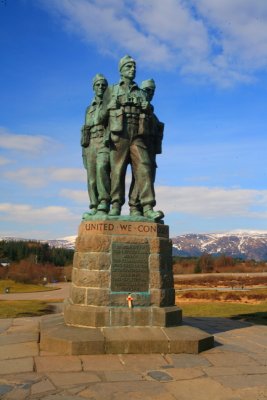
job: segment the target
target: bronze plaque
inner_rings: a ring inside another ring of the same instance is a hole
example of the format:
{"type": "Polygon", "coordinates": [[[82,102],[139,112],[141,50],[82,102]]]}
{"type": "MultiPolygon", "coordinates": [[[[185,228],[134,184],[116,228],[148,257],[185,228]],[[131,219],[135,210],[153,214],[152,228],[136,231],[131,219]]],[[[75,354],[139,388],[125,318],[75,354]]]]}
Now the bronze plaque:
{"type": "Polygon", "coordinates": [[[111,291],[118,292],[147,292],[149,288],[149,271],[148,267],[149,245],[140,243],[112,243],[112,252],[111,275],[111,291]]]}

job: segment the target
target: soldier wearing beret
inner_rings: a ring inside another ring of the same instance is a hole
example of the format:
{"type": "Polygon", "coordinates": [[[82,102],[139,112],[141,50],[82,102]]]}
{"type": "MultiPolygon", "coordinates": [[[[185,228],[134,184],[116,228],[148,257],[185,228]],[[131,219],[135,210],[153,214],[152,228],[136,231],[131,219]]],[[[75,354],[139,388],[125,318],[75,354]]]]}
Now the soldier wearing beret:
{"type": "MultiPolygon", "coordinates": [[[[135,178],[142,210],[144,216],[152,220],[157,221],[163,218],[164,214],[160,211],[154,211],[155,199],[151,162],[147,149],[145,137],[148,133],[148,123],[151,110],[149,103],[146,99],[144,92],[140,89],[134,81],[136,73],[136,64],[134,59],[129,56],[124,56],[119,63],[119,69],[121,77],[119,83],[108,88],[104,96],[104,107],[107,111],[108,121],[108,130],[110,134],[110,151],[111,173],[111,198],[112,208],[109,214],[113,216],[120,215],[122,206],[125,201],[125,178],[127,166],[131,164],[134,177],[135,178]]],[[[133,210],[130,215],[135,215],[133,210]]]]}
{"type": "MultiPolygon", "coordinates": [[[[155,182],[156,170],[157,166],[156,159],[156,154],[161,154],[162,150],[162,144],[164,125],[162,122],[160,122],[154,112],[154,107],[150,102],[151,112],[149,117],[148,130],[147,134],[145,137],[145,142],[147,146],[148,153],[151,162],[152,180],[153,184],[155,182]]],[[[140,202],[137,186],[133,174],[132,179],[130,187],[129,196],[129,200],[130,210],[137,215],[142,215],[142,208],[140,202]]],[[[140,86],[144,93],[147,101],[151,102],[153,99],[156,87],[154,79],[149,79],[142,82],[140,86]]]]}
{"type": "Polygon", "coordinates": [[[87,171],[87,182],[91,213],[84,213],[84,217],[98,213],[108,213],[110,205],[110,170],[109,147],[104,143],[106,121],[105,114],[103,111],[103,95],[108,86],[108,83],[105,77],[101,74],[97,74],[93,80],[93,88],[95,95],[91,104],[87,107],[85,115],[85,123],[82,129],[81,142],[84,166],[87,171]]]}

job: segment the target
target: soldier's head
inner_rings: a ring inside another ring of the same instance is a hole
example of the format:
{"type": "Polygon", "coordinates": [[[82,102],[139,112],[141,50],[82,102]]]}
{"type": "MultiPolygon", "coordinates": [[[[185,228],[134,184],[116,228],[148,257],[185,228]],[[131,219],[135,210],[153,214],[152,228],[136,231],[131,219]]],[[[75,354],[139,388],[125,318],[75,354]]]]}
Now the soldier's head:
{"type": "Polygon", "coordinates": [[[121,59],[119,63],[119,69],[121,77],[130,81],[131,81],[135,78],[136,72],[136,63],[134,59],[131,56],[127,55],[122,58],[121,59]]]}
{"type": "Polygon", "coordinates": [[[101,74],[96,74],[96,75],[93,79],[93,89],[95,93],[96,96],[100,98],[103,98],[104,93],[108,85],[107,79],[101,74]]]}
{"type": "Polygon", "coordinates": [[[148,101],[152,101],[155,91],[156,87],[155,82],[153,79],[150,79],[142,81],[140,88],[144,91],[146,98],[148,101]]]}

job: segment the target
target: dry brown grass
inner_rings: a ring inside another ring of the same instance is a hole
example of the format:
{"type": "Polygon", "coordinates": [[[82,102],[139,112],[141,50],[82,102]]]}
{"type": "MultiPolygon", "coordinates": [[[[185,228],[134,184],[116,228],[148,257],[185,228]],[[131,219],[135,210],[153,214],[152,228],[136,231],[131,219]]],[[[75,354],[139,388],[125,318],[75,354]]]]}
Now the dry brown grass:
{"type": "Polygon", "coordinates": [[[207,276],[197,275],[192,278],[186,277],[184,278],[180,276],[175,275],[174,278],[175,287],[177,288],[204,287],[220,287],[237,288],[241,288],[259,286],[267,286],[267,276],[244,276],[240,277],[236,276],[225,276],[215,275],[207,276]]]}
{"type": "Polygon", "coordinates": [[[221,302],[244,303],[257,304],[267,301],[267,289],[242,290],[224,291],[219,290],[200,290],[176,291],[176,302],[191,302],[199,301],[206,302],[221,302]]]}

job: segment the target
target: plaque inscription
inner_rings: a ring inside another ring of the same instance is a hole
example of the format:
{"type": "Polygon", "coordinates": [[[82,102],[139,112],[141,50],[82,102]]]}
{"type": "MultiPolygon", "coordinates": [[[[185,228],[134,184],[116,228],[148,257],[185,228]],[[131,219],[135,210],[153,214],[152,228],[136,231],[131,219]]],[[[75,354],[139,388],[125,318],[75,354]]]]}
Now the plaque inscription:
{"type": "Polygon", "coordinates": [[[112,252],[111,275],[111,291],[122,292],[144,292],[148,291],[149,285],[149,271],[148,267],[149,245],[141,243],[112,243],[112,252]]]}

